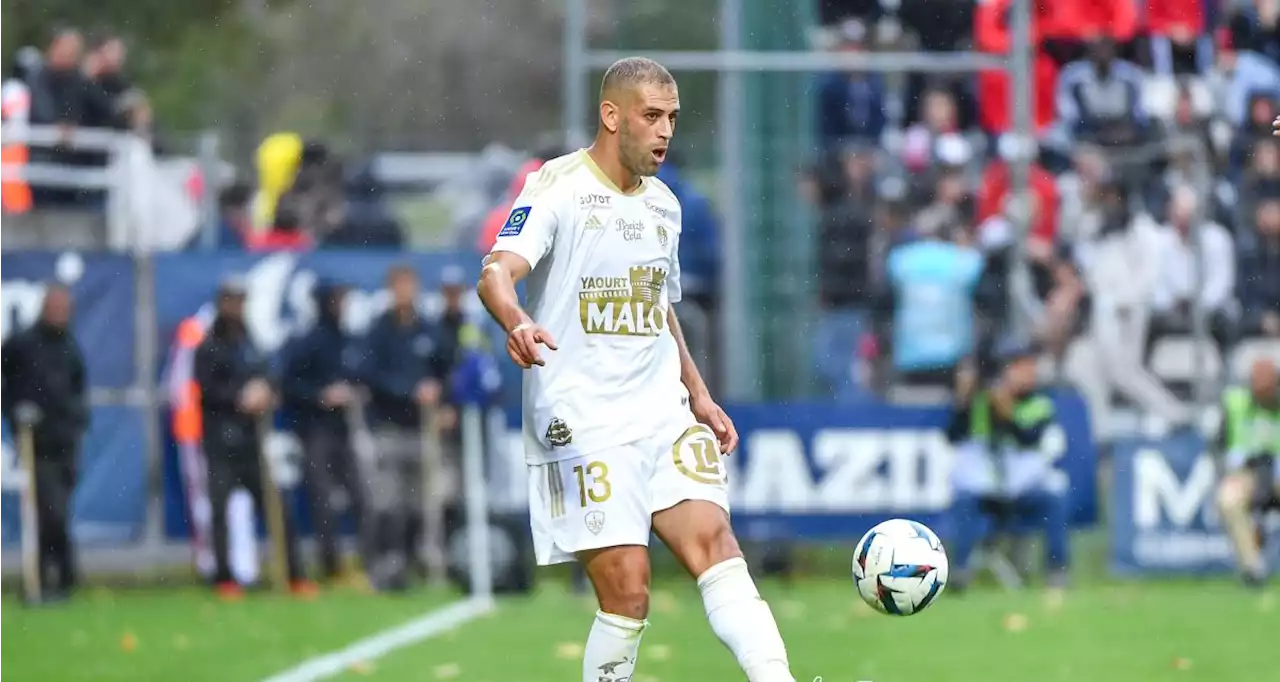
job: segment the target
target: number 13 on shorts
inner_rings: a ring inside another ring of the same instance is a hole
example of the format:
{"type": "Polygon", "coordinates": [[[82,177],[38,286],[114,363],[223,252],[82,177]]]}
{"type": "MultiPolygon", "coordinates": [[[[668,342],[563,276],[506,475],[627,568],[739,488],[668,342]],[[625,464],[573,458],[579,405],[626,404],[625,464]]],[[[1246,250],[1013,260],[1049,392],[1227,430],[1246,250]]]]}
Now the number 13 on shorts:
{"type": "Polygon", "coordinates": [[[596,460],[585,464],[579,464],[573,467],[573,473],[576,479],[579,496],[580,507],[584,508],[588,507],[588,502],[601,503],[608,501],[612,494],[612,485],[609,479],[609,467],[605,462],[596,460]]]}

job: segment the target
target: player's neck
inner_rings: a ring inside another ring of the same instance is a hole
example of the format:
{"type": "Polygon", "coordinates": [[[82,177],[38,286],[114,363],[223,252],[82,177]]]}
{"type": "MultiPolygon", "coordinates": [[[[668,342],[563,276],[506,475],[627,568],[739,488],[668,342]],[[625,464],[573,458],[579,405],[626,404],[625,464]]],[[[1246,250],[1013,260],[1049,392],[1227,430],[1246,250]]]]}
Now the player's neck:
{"type": "Polygon", "coordinates": [[[623,166],[616,151],[602,144],[597,140],[585,151],[591,161],[595,163],[603,175],[623,194],[629,194],[635,191],[640,185],[642,178],[626,170],[623,166]]]}

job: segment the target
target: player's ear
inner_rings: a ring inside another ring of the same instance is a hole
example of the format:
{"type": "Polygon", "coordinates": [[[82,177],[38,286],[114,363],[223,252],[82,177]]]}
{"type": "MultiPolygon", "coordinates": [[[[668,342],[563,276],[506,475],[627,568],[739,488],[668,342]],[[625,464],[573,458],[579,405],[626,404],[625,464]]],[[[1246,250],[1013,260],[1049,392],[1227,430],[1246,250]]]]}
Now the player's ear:
{"type": "Polygon", "coordinates": [[[617,133],[620,123],[620,108],[610,100],[603,100],[600,105],[600,118],[602,126],[611,133],[617,133]]]}

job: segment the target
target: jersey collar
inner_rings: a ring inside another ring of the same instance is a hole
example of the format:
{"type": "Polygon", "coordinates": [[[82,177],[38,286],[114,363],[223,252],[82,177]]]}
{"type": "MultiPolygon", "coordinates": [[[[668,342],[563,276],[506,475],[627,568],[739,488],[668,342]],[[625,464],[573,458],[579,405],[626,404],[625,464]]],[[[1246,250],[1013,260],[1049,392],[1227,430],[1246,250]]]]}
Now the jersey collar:
{"type": "Polygon", "coordinates": [[[635,189],[630,192],[625,192],[614,183],[604,172],[585,149],[578,150],[586,167],[601,184],[611,191],[626,196],[638,196],[645,190],[645,178],[641,177],[640,182],[635,189]]]}

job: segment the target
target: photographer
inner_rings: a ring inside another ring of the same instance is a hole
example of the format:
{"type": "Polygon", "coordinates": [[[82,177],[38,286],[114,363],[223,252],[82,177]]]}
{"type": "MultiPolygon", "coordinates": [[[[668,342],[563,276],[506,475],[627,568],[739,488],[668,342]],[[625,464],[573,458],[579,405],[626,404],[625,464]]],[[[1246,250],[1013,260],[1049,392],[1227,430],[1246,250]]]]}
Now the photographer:
{"type": "Polygon", "coordinates": [[[956,571],[952,581],[953,589],[966,587],[974,576],[969,560],[975,547],[993,535],[1006,534],[1019,539],[1033,529],[1045,531],[1047,583],[1054,588],[1065,587],[1068,562],[1068,520],[1067,481],[1053,466],[1065,446],[1055,428],[1054,402],[1039,390],[1037,376],[1038,349],[1029,343],[1002,343],[997,355],[1000,366],[997,375],[981,383],[972,365],[958,373],[955,404],[947,432],[948,438],[956,447],[956,466],[953,474],[954,500],[951,514],[955,529],[951,547],[956,571]]]}
{"type": "MultiPolygon", "coordinates": [[[[208,334],[196,351],[194,373],[200,392],[203,429],[202,442],[208,465],[209,495],[212,507],[212,529],[216,568],[215,582],[220,596],[230,599],[241,597],[241,586],[233,580],[228,559],[227,501],[234,487],[243,486],[251,494],[261,518],[265,516],[261,447],[264,434],[260,431],[273,409],[274,394],[268,379],[266,359],[255,349],[248,336],[243,317],[246,289],[242,280],[232,279],[224,282],[218,292],[216,317],[208,334]]],[[[297,594],[310,594],[315,587],[302,579],[296,540],[287,505],[282,505],[283,526],[290,587],[297,594]]]]}
{"type": "Polygon", "coordinates": [[[1222,403],[1222,419],[1217,449],[1224,461],[1225,471],[1217,491],[1217,501],[1223,524],[1231,540],[1243,580],[1247,586],[1262,587],[1267,574],[1260,533],[1252,518],[1254,514],[1280,508],[1280,469],[1275,461],[1280,454],[1280,376],[1273,361],[1262,359],[1252,364],[1249,387],[1231,387],[1224,392],[1222,403]]]}

